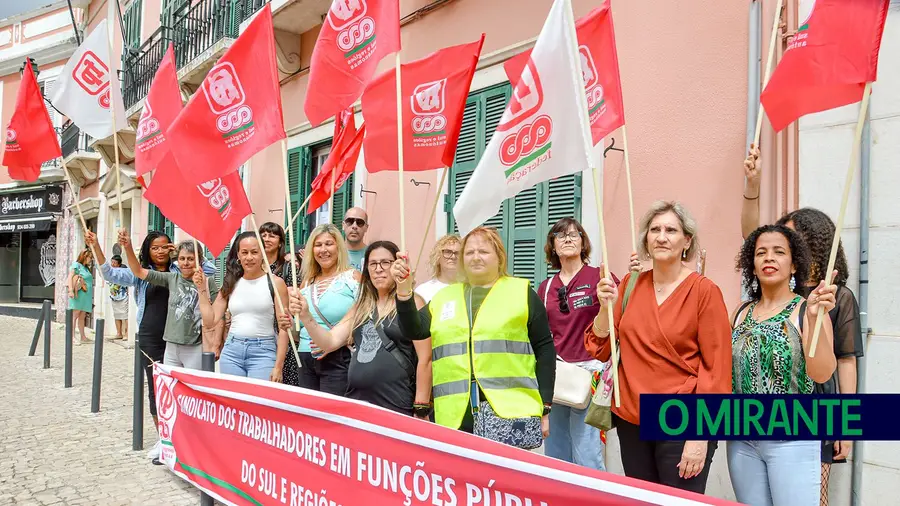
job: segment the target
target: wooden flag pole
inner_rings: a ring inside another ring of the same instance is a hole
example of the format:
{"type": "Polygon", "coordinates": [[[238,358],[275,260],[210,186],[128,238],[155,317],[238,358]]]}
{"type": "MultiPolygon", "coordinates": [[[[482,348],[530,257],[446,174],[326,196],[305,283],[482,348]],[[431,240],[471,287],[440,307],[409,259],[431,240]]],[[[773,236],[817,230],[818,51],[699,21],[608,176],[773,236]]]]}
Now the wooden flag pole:
{"type": "Polygon", "coordinates": [[[417,261],[413,272],[417,272],[432,223],[436,214],[436,210],[440,201],[442,195],[442,191],[446,177],[449,171],[449,167],[445,167],[442,172],[442,176],[438,185],[431,213],[427,223],[421,244],[416,257],[417,261]]]}
{"type": "Polygon", "coordinates": [[[404,186],[404,160],[403,137],[402,100],[401,69],[400,51],[396,53],[395,67],[396,85],[397,127],[398,157],[398,191],[400,214],[400,250],[406,253],[405,207],[404,186]]]}
{"type": "MultiPolygon", "coordinates": [[[[834,269],[849,198],[850,189],[856,172],[860,162],[861,139],[869,102],[872,83],[868,82],[864,89],[856,127],[850,162],[845,181],[840,211],[837,222],[827,269],[825,275],[825,286],[832,284],[834,269]]],[[[808,357],[814,358],[824,315],[824,306],[819,306],[808,357]]]]}
{"type": "MultiPolygon", "coordinates": [[[[627,128],[623,123],[622,130],[624,161],[625,166],[630,218],[630,228],[632,240],[632,246],[634,253],[639,251],[637,235],[635,227],[635,222],[634,204],[631,173],[627,136],[627,128]]],[[[600,200],[598,200],[598,208],[602,205],[600,200]]],[[[604,251],[604,260],[607,258],[604,251]]]]}
{"type": "MultiPolygon", "coordinates": [[[[274,288],[274,276],[271,270],[265,254],[265,248],[259,232],[259,228],[255,220],[255,215],[251,212],[250,216],[253,229],[258,241],[262,256],[264,270],[274,288]]],[[[279,313],[287,313],[288,309],[283,304],[283,302],[277,289],[273,289],[277,306],[276,308],[276,319],[279,313]]],[[[297,348],[295,343],[293,337],[289,335],[288,340],[293,351],[298,368],[302,368],[302,366],[297,348]]],[[[293,277],[296,279],[296,275],[293,277]]]]}
{"type": "MultiPolygon", "coordinates": [[[[76,210],[83,228],[84,235],[86,236],[89,231],[81,208],[79,199],[76,195],[74,198],[76,210]]],[[[74,186],[68,169],[64,162],[63,158],[59,157],[60,164],[63,168],[65,179],[73,193],[74,197],[74,186]]],[[[91,244],[90,248],[95,260],[99,258],[95,246],[91,244]]],[[[98,274],[101,280],[105,281],[102,275],[102,270],[98,268],[98,274]]]]}
{"type": "Polygon", "coordinates": [[[329,199],[329,223],[333,223],[334,219],[334,206],[333,208],[334,203],[335,183],[335,171],[333,168],[331,175],[331,191],[329,199]]]}
{"type": "MultiPolygon", "coordinates": [[[[111,115],[113,130],[113,136],[115,171],[118,205],[118,209],[120,228],[125,228],[122,202],[123,198],[121,186],[119,152],[115,107],[115,103],[114,94],[112,90],[113,85],[118,86],[117,77],[114,72],[110,76],[109,86],[111,115]]],[[[113,7],[114,3],[111,0],[108,5],[108,48],[110,60],[110,68],[114,71],[115,67],[112,63],[113,56],[113,39],[114,35],[115,19],[113,7]]]]}
{"type": "MultiPolygon", "coordinates": [[[[773,71],[776,43],[778,36],[781,16],[784,0],[778,0],[775,12],[769,46],[763,85],[763,90],[767,84],[773,71]]],[[[763,117],[764,113],[763,107],[760,105],[758,112],[753,145],[759,147],[763,117]]]]}
{"type": "MultiPolygon", "coordinates": [[[[290,186],[289,179],[289,170],[287,160],[287,148],[286,139],[282,139],[281,146],[285,193],[285,201],[286,211],[285,216],[292,217],[290,186]]],[[[298,271],[295,267],[296,256],[293,219],[289,219],[287,224],[288,230],[289,251],[291,256],[290,266],[292,275],[292,287],[295,291],[298,287],[297,283],[298,271]]],[[[295,330],[299,333],[300,329],[299,315],[294,315],[295,319],[295,330]]],[[[264,245],[261,243],[265,263],[268,265],[268,260],[265,254],[264,245]]],[[[255,218],[253,218],[254,228],[258,235],[258,228],[255,223],[255,218]]],[[[301,205],[301,209],[309,199],[308,199],[301,205]]],[[[288,339],[293,343],[293,338],[288,339]]]]}
{"type": "Polygon", "coordinates": [[[291,227],[293,224],[298,218],[305,209],[313,194],[314,193],[310,192],[306,199],[299,205],[296,213],[292,217],[290,221],[291,227]]]}

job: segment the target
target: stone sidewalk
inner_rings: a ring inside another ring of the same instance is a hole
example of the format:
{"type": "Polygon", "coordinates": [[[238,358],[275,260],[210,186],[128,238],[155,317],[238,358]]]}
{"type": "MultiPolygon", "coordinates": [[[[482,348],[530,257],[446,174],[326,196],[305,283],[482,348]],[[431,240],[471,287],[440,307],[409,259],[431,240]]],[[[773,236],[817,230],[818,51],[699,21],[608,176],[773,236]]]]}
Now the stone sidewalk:
{"type": "Polygon", "coordinates": [[[53,323],[51,342],[51,369],[43,370],[43,333],[35,357],[27,356],[36,321],[0,316],[0,407],[0,505],[130,505],[134,504],[183,505],[199,505],[199,492],[161,466],[152,466],[145,453],[156,442],[156,434],[145,402],[144,451],[132,452],[132,390],[133,350],[108,341],[104,342],[101,411],[97,414],[90,413],[93,344],[73,347],[73,388],[63,388],[64,333],[61,325],[53,323]]]}

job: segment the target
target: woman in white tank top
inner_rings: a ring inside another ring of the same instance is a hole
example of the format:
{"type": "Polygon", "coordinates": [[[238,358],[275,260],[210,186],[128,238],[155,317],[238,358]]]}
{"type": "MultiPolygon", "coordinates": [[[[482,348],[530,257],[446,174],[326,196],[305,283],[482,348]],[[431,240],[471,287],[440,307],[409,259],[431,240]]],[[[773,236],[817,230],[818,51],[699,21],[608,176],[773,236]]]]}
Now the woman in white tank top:
{"type": "Polygon", "coordinates": [[[223,319],[226,309],[232,316],[229,331],[223,347],[221,334],[216,336],[218,345],[221,350],[220,369],[222,373],[278,382],[282,382],[282,372],[288,347],[287,332],[276,327],[276,311],[273,291],[277,289],[282,301],[288,301],[286,285],[282,279],[273,276],[271,285],[264,269],[264,257],[255,233],[250,231],[242,233],[235,239],[226,261],[226,272],[222,288],[213,304],[203,303],[201,307],[205,323],[211,324],[223,319]]]}

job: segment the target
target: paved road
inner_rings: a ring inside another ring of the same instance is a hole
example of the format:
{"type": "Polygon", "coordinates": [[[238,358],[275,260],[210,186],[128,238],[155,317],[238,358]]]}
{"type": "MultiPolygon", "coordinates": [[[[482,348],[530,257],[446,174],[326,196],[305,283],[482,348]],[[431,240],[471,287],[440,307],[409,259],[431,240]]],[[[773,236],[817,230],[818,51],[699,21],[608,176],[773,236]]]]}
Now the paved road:
{"type": "MultiPolygon", "coordinates": [[[[42,340],[34,357],[27,356],[36,321],[0,316],[0,463],[0,505],[129,505],[134,504],[199,505],[199,492],[161,466],[152,466],[145,456],[147,451],[132,452],[132,377],[133,351],[108,341],[104,343],[103,384],[100,414],[90,414],[91,378],[94,344],[74,347],[73,388],[63,388],[64,334],[61,325],[53,324],[51,369],[42,370],[42,340]]],[[[146,450],[156,442],[156,435],[145,402],[145,421],[144,442],[146,450]]]]}

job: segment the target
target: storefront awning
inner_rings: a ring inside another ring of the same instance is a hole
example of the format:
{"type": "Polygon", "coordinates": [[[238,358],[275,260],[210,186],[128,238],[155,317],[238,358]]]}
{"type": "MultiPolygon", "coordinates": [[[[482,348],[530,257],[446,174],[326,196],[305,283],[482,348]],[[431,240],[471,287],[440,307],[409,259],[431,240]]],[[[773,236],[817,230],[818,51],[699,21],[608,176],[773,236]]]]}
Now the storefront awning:
{"type": "Polygon", "coordinates": [[[56,217],[49,213],[29,215],[13,218],[0,219],[0,233],[11,233],[37,231],[46,231],[55,226],[56,217]]]}

